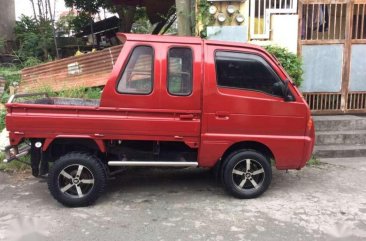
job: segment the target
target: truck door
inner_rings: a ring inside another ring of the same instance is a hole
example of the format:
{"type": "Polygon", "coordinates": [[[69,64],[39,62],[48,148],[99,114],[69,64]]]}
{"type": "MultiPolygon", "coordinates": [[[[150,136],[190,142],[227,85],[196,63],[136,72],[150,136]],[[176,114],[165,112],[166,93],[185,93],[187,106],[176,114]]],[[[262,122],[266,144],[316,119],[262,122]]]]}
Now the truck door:
{"type": "Polygon", "coordinates": [[[175,141],[183,141],[191,147],[197,148],[199,144],[201,113],[201,48],[201,44],[197,45],[165,44],[164,48],[160,48],[161,58],[165,60],[162,64],[161,81],[162,79],[162,87],[160,91],[160,104],[161,108],[169,113],[172,118],[168,119],[164,127],[166,132],[169,132],[175,141]]]}
{"type": "MultiPolygon", "coordinates": [[[[277,163],[277,167],[284,167],[290,162],[297,158],[302,150],[304,144],[303,140],[306,123],[306,106],[298,97],[291,101],[285,101],[282,92],[276,87],[285,84],[276,70],[275,64],[263,53],[254,49],[220,47],[212,45],[206,45],[207,53],[205,63],[204,101],[203,108],[202,143],[205,144],[203,153],[213,150],[210,155],[202,154],[203,162],[209,162],[218,157],[214,155],[215,149],[222,153],[229,146],[238,142],[245,141],[260,142],[276,150],[281,150],[281,163],[277,163]]],[[[204,165],[211,165],[208,163],[200,163],[204,165]]]]}

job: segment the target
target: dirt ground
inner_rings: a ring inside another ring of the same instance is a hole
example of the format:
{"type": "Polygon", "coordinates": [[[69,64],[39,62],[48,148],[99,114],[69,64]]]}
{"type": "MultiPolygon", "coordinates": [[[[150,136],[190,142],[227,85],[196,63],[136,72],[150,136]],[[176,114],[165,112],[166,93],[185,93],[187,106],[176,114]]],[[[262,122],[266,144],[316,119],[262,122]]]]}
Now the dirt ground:
{"type": "Polygon", "coordinates": [[[156,169],[147,169],[135,170],[125,173],[115,180],[111,181],[107,191],[94,206],[86,208],[66,208],[57,203],[49,194],[45,181],[34,178],[27,174],[10,175],[0,172],[0,240],[153,240],[282,240],[366,240],[366,159],[336,159],[334,160],[321,160],[329,163],[305,168],[300,171],[274,171],[273,181],[268,191],[260,198],[249,200],[238,200],[227,195],[220,185],[216,183],[207,170],[195,169],[162,170],[156,169]]]}

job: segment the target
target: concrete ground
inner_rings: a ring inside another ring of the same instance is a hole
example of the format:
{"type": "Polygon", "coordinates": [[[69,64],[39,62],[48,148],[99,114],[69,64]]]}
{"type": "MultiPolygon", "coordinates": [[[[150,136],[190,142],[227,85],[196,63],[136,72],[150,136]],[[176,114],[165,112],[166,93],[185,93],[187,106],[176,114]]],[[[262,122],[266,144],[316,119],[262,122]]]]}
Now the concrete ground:
{"type": "Polygon", "coordinates": [[[227,195],[206,170],[192,169],[168,170],[145,169],[132,171],[111,182],[107,191],[94,206],[86,208],[66,208],[57,203],[50,195],[45,182],[26,174],[10,176],[0,172],[0,240],[168,240],[323,240],[366,240],[366,160],[358,159],[347,160],[343,159],[322,161],[330,163],[312,167],[307,167],[300,171],[274,171],[273,181],[269,189],[262,197],[251,200],[238,200],[227,195]]]}

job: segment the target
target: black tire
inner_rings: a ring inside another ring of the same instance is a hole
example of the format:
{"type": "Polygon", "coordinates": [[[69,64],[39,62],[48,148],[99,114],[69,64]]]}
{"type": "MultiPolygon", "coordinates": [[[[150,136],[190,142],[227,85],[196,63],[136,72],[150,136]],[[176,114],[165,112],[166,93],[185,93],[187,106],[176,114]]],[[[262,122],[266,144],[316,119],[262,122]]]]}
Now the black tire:
{"type": "Polygon", "coordinates": [[[265,156],[258,152],[253,150],[239,150],[231,154],[225,159],[225,163],[223,169],[223,181],[226,191],[235,197],[242,199],[246,199],[255,198],[259,196],[265,192],[268,188],[271,182],[272,178],[272,171],[271,167],[270,162],[265,156]]]}
{"type": "Polygon", "coordinates": [[[88,206],[94,203],[103,192],[106,184],[106,173],[100,160],[96,157],[86,153],[72,152],[65,155],[56,160],[48,176],[48,187],[53,197],[62,204],[69,207],[81,207],[88,206]]]}

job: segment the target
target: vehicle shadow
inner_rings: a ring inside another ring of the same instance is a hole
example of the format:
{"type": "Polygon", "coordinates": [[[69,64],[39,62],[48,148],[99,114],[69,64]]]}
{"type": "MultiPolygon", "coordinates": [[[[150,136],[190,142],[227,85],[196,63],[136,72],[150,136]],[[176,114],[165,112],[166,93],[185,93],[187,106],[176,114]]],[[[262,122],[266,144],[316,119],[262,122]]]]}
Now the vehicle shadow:
{"type": "MultiPolygon", "coordinates": [[[[183,168],[179,169],[171,168],[131,168],[118,175],[114,179],[109,181],[107,189],[104,195],[100,198],[101,202],[106,202],[119,200],[130,201],[136,199],[143,199],[156,198],[160,200],[169,196],[192,196],[204,199],[208,197],[223,199],[233,198],[226,193],[221,182],[218,181],[210,170],[197,168],[183,168]]],[[[285,171],[274,170],[272,184],[263,196],[273,196],[283,192],[286,193],[298,190],[301,185],[303,185],[302,174],[295,172],[286,173],[285,171]]]]}
{"type": "Polygon", "coordinates": [[[220,183],[216,179],[210,170],[206,169],[190,168],[183,168],[179,169],[175,168],[135,168],[131,169],[128,169],[111,180],[109,181],[107,190],[104,196],[110,198],[114,196],[122,196],[127,197],[130,195],[143,195],[147,193],[154,193],[155,196],[164,195],[190,193],[199,193],[210,192],[222,195],[224,191],[223,190],[220,183]]]}

